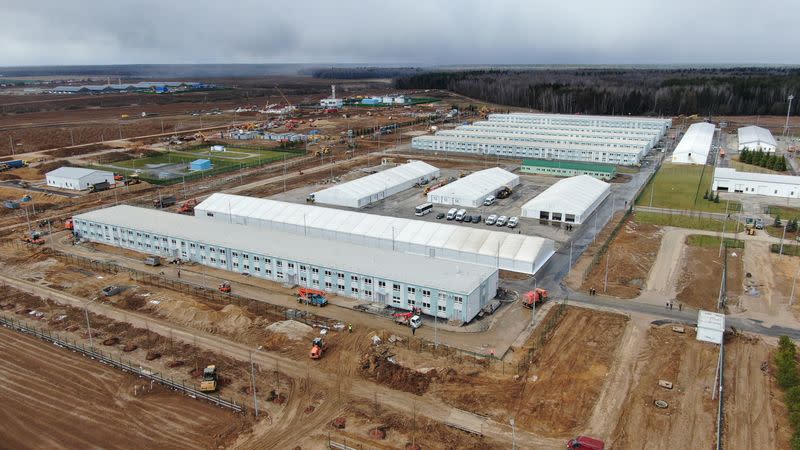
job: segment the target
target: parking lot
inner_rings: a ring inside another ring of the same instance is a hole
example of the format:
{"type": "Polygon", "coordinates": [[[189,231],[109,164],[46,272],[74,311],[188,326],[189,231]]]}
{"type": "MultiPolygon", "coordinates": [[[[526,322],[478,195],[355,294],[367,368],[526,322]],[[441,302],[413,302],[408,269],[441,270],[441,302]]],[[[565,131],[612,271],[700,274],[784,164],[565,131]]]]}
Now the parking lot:
{"type": "MultiPolygon", "coordinates": [[[[520,174],[515,170],[520,176],[520,184],[516,186],[509,198],[496,200],[493,205],[474,208],[464,208],[470,216],[481,215],[480,223],[450,221],[436,218],[439,213],[446,213],[452,206],[434,204],[433,211],[425,216],[415,216],[414,211],[417,206],[427,202],[423,187],[409,189],[357,210],[366,213],[428,221],[438,221],[465,226],[550,238],[559,243],[567,242],[578,226],[574,226],[573,231],[568,232],[563,224],[541,222],[537,219],[525,218],[520,217],[521,206],[559,180],[559,178],[539,175],[520,174]],[[516,228],[500,227],[485,224],[485,219],[492,214],[499,216],[519,217],[519,223],[516,228]]],[[[306,186],[272,196],[271,199],[299,203],[305,203],[308,194],[324,189],[332,184],[322,183],[306,186]]],[[[341,177],[339,184],[393,166],[377,166],[366,171],[358,170],[341,177]]],[[[463,172],[458,169],[441,169],[441,178],[457,177],[463,172]]],[[[612,183],[612,191],[627,188],[626,184],[612,183]]],[[[319,204],[325,207],[345,209],[349,208],[319,204]]]]}

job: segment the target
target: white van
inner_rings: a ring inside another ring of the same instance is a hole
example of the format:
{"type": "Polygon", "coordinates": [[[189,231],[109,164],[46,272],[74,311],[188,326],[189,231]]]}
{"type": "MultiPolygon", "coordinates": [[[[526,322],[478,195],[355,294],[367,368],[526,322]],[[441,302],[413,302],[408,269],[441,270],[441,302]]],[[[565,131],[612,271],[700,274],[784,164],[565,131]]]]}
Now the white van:
{"type": "Polygon", "coordinates": [[[458,208],[453,208],[449,210],[446,215],[446,220],[451,220],[455,219],[458,210],[456,209],[458,208]]]}
{"type": "Polygon", "coordinates": [[[493,205],[496,199],[495,196],[490,196],[486,197],[483,203],[484,206],[488,206],[493,205]]]}
{"type": "Polygon", "coordinates": [[[465,209],[461,209],[457,211],[455,218],[455,220],[459,221],[463,221],[465,216],[466,216],[466,211],[465,209]]]}

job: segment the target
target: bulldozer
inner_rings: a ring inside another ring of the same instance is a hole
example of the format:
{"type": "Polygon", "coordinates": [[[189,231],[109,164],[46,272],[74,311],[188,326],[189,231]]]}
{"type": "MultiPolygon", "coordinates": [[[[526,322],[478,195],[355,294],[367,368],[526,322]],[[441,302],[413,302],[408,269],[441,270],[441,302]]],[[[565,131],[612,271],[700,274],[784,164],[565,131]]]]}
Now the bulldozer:
{"type": "Polygon", "coordinates": [[[203,371],[203,376],[200,385],[200,392],[213,392],[217,390],[218,378],[215,365],[208,365],[203,371]]]}
{"type": "Polygon", "coordinates": [[[549,294],[547,290],[540,288],[536,288],[536,289],[528,292],[523,295],[523,306],[531,309],[535,306],[541,305],[544,302],[549,298],[549,294]]]}
{"type": "Polygon", "coordinates": [[[327,349],[327,346],[322,337],[315,337],[312,342],[312,347],[308,356],[312,359],[320,359],[324,353],[327,349]]]}

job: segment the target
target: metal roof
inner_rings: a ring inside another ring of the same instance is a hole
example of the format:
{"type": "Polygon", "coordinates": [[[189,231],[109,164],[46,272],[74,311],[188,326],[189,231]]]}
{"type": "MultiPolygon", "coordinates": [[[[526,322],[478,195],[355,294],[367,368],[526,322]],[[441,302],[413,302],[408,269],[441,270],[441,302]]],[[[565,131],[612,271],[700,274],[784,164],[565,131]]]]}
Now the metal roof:
{"type": "Polygon", "coordinates": [[[588,175],[580,175],[560,180],[522,206],[522,212],[525,217],[538,217],[538,211],[555,211],[582,216],[594,205],[609,195],[611,189],[609,184],[588,175]]]}
{"type": "Polygon", "coordinates": [[[735,180],[772,183],[797,185],[800,186],[800,176],[796,176],[766,173],[740,172],[732,168],[715,168],[714,174],[714,178],[723,178],[735,180]]]}
{"type": "Polygon", "coordinates": [[[767,129],[756,126],[748,126],[737,129],[739,145],[745,145],[751,143],[763,143],[774,147],[778,145],[771,132],[767,129]]]}
{"type": "Polygon", "coordinates": [[[648,123],[663,126],[669,126],[671,123],[671,119],[642,117],[638,116],[611,116],[593,115],[571,114],[528,113],[515,112],[506,114],[489,114],[487,118],[491,121],[510,121],[519,120],[536,121],[543,120],[547,121],[554,120],[559,120],[569,122],[580,122],[588,120],[605,121],[616,121],[620,123],[643,124],[648,123]]]}
{"type": "Polygon", "coordinates": [[[723,314],[711,312],[703,310],[699,310],[698,312],[696,340],[718,344],[722,344],[725,328],[725,315],[723,314]]]}
{"type": "Polygon", "coordinates": [[[412,142],[427,141],[434,142],[465,143],[481,144],[495,146],[505,146],[517,148],[528,149],[534,148],[571,150],[584,151],[625,153],[633,155],[638,155],[644,151],[646,147],[642,146],[641,148],[619,147],[609,149],[608,146],[596,145],[585,143],[580,144],[576,143],[564,143],[560,144],[555,142],[531,141],[527,142],[523,141],[510,141],[498,138],[462,138],[453,136],[437,135],[423,135],[412,138],[412,142]]]}
{"type": "Polygon", "coordinates": [[[79,179],[98,172],[111,176],[112,174],[111,172],[75,167],[61,167],[46,173],[46,177],[49,176],[53,176],[66,178],[79,179]]]}
{"type": "Polygon", "coordinates": [[[472,264],[448,262],[433,258],[383,249],[368,248],[350,243],[305,236],[263,228],[258,228],[200,219],[195,217],[124,205],[119,205],[74,216],[74,220],[82,220],[218,246],[329,268],[458,293],[470,293],[494,273],[495,269],[472,264]]]}
{"type": "Polygon", "coordinates": [[[358,212],[219,193],[215,193],[195,207],[195,216],[208,220],[215,220],[285,231],[306,236],[346,242],[364,246],[398,250],[407,253],[430,256],[451,261],[460,261],[525,273],[534,273],[554,254],[554,242],[548,239],[505,232],[452,225],[440,222],[431,222],[362,213],[358,212]]]}
{"type": "Polygon", "coordinates": [[[705,164],[710,151],[715,129],[715,125],[710,123],[695,123],[690,126],[674,150],[671,162],[684,163],[705,164]]]}
{"type": "Polygon", "coordinates": [[[613,165],[574,161],[554,160],[530,159],[524,159],[522,165],[525,166],[529,166],[555,168],[574,170],[593,171],[613,174],[617,171],[613,165]]]}
{"type": "MultiPolygon", "coordinates": [[[[505,170],[495,167],[473,173],[429,192],[428,199],[430,202],[432,197],[444,198],[453,197],[480,200],[481,203],[485,197],[492,195],[505,186],[513,187],[519,184],[519,176],[505,170]]],[[[436,203],[444,203],[440,201],[436,203]]]]}
{"type": "Polygon", "coordinates": [[[495,139],[505,141],[528,143],[543,143],[588,144],[586,145],[598,144],[602,146],[613,147],[612,143],[632,147],[646,148],[650,141],[630,140],[609,137],[597,136],[584,136],[550,135],[539,133],[533,131],[525,133],[506,133],[494,130],[466,130],[458,128],[453,130],[442,130],[437,132],[435,136],[449,136],[480,139],[485,138],[495,139]]]}
{"type": "Polygon", "coordinates": [[[408,163],[328,188],[315,193],[316,201],[323,203],[339,204],[344,200],[349,199],[356,203],[360,199],[370,197],[381,192],[391,191],[396,188],[409,183],[413,184],[422,178],[431,178],[438,177],[440,172],[438,168],[422,161],[413,161],[408,163]]]}

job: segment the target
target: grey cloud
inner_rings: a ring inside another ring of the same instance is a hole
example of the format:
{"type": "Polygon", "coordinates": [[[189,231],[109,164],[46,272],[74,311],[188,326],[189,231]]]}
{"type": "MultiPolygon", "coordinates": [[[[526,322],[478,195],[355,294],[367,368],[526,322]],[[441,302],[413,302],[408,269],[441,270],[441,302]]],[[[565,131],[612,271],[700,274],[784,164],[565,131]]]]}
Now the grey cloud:
{"type": "Polygon", "coordinates": [[[150,0],[107,2],[94,0],[75,2],[49,0],[22,2],[7,0],[2,9],[4,26],[0,28],[0,66],[17,65],[158,63],[373,63],[431,64],[662,63],[800,63],[794,47],[793,17],[798,17],[800,2],[769,0],[756,3],[743,0],[715,1],[679,0],[664,2],[656,0],[565,0],[557,2],[491,0],[442,1],[432,0],[382,1],[327,0],[267,1],[150,0]]]}

